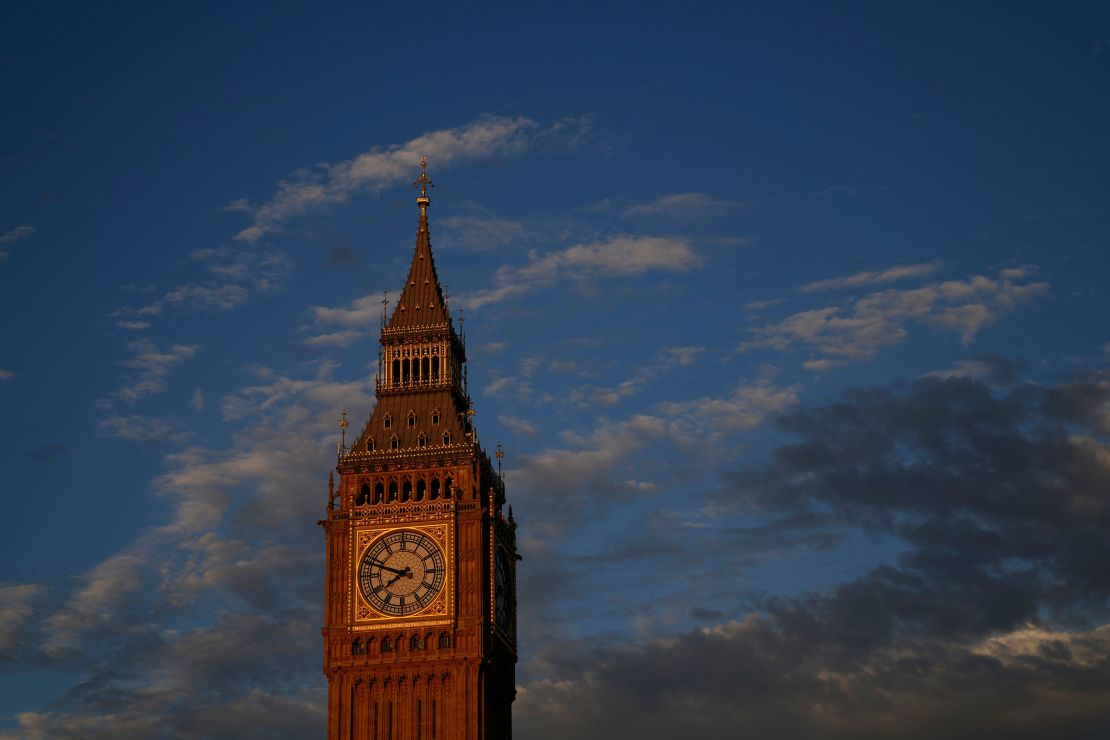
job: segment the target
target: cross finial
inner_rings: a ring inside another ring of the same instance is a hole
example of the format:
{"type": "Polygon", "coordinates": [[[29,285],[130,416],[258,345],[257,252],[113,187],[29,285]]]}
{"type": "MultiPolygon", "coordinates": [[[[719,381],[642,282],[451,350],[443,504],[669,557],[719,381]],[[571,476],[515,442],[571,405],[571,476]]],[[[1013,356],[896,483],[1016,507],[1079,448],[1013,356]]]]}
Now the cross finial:
{"type": "Polygon", "coordinates": [[[421,161],[421,173],[419,177],[413,181],[413,186],[420,189],[420,196],[417,203],[427,203],[427,187],[434,187],[434,184],[426,172],[427,162],[427,158],[422,156],[421,161]]]}

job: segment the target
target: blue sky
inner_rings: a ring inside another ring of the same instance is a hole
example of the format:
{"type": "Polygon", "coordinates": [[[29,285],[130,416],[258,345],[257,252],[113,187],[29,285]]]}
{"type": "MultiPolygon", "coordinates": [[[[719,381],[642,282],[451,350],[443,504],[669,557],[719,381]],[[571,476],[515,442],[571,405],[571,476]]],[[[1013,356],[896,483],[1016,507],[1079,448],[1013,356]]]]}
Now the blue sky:
{"type": "Polygon", "coordinates": [[[318,529],[340,410],[359,423],[371,407],[382,290],[400,290],[417,228],[412,179],[424,154],[434,181],[429,225],[439,273],[465,323],[477,428],[485,448],[503,443],[509,495],[523,536],[517,733],[525,737],[694,736],[759,727],[766,737],[1102,736],[1110,721],[1110,550],[1110,339],[1107,329],[1110,13],[1097,4],[879,7],[875,4],[510,6],[72,5],[13,8],[0,34],[0,277],[3,494],[0,498],[0,737],[309,737],[321,732],[325,683],[318,670],[323,539],[318,529]]]}

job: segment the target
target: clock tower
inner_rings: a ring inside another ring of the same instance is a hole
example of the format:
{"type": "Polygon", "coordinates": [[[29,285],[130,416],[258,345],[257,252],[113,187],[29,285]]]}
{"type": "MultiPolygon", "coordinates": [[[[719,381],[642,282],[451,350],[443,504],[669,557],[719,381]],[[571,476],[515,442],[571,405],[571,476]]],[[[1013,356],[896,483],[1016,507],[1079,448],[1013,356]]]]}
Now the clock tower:
{"type": "Polygon", "coordinates": [[[518,558],[511,506],[505,514],[504,482],[479,443],[466,382],[464,337],[455,329],[435,268],[428,231],[429,179],[423,159],[417,185],[419,220],[411,266],[391,316],[383,315],[376,381],[376,403],[363,428],[347,447],[347,418],[343,414],[337,464],[338,486],[329,475],[327,517],[320,522],[326,533],[326,590],[323,668],[328,681],[328,739],[337,740],[508,740],[511,736],[511,705],[515,695],[516,630],[515,569],[518,558]]]}

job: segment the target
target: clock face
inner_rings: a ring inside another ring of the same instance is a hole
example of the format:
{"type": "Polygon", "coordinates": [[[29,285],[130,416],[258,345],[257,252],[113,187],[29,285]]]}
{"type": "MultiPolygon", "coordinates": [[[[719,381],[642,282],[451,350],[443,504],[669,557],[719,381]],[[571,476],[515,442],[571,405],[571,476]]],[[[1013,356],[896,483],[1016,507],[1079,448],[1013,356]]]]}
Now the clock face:
{"type": "Polygon", "coordinates": [[[509,570],[508,556],[502,547],[497,547],[495,551],[494,574],[495,587],[494,594],[494,617],[497,625],[505,634],[509,633],[511,618],[512,594],[511,595],[512,583],[509,570]]]}
{"type": "Polygon", "coordinates": [[[390,533],[376,540],[365,553],[359,567],[358,580],[363,596],[379,612],[393,616],[407,616],[420,611],[429,605],[443,587],[445,579],[445,561],[442,551],[432,538],[419,531],[403,530],[390,533]]]}

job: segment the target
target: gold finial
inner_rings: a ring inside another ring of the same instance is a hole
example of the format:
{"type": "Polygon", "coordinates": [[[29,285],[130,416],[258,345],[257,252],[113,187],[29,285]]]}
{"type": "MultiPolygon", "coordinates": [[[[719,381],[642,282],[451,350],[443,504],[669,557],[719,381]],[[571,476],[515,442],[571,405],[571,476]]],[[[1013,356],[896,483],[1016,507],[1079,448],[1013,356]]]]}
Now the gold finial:
{"type": "Polygon", "coordinates": [[[427,194],[427,187],[434,187],[434,183],[428,176],[426,171],[427,163],[427,158],[422,156],[421,161],[421,173],[419,177],[413,181],[413,186],[419,188],[420,192],[417,202],[422,205],[427,205],[429,201],[427,194]]]}

